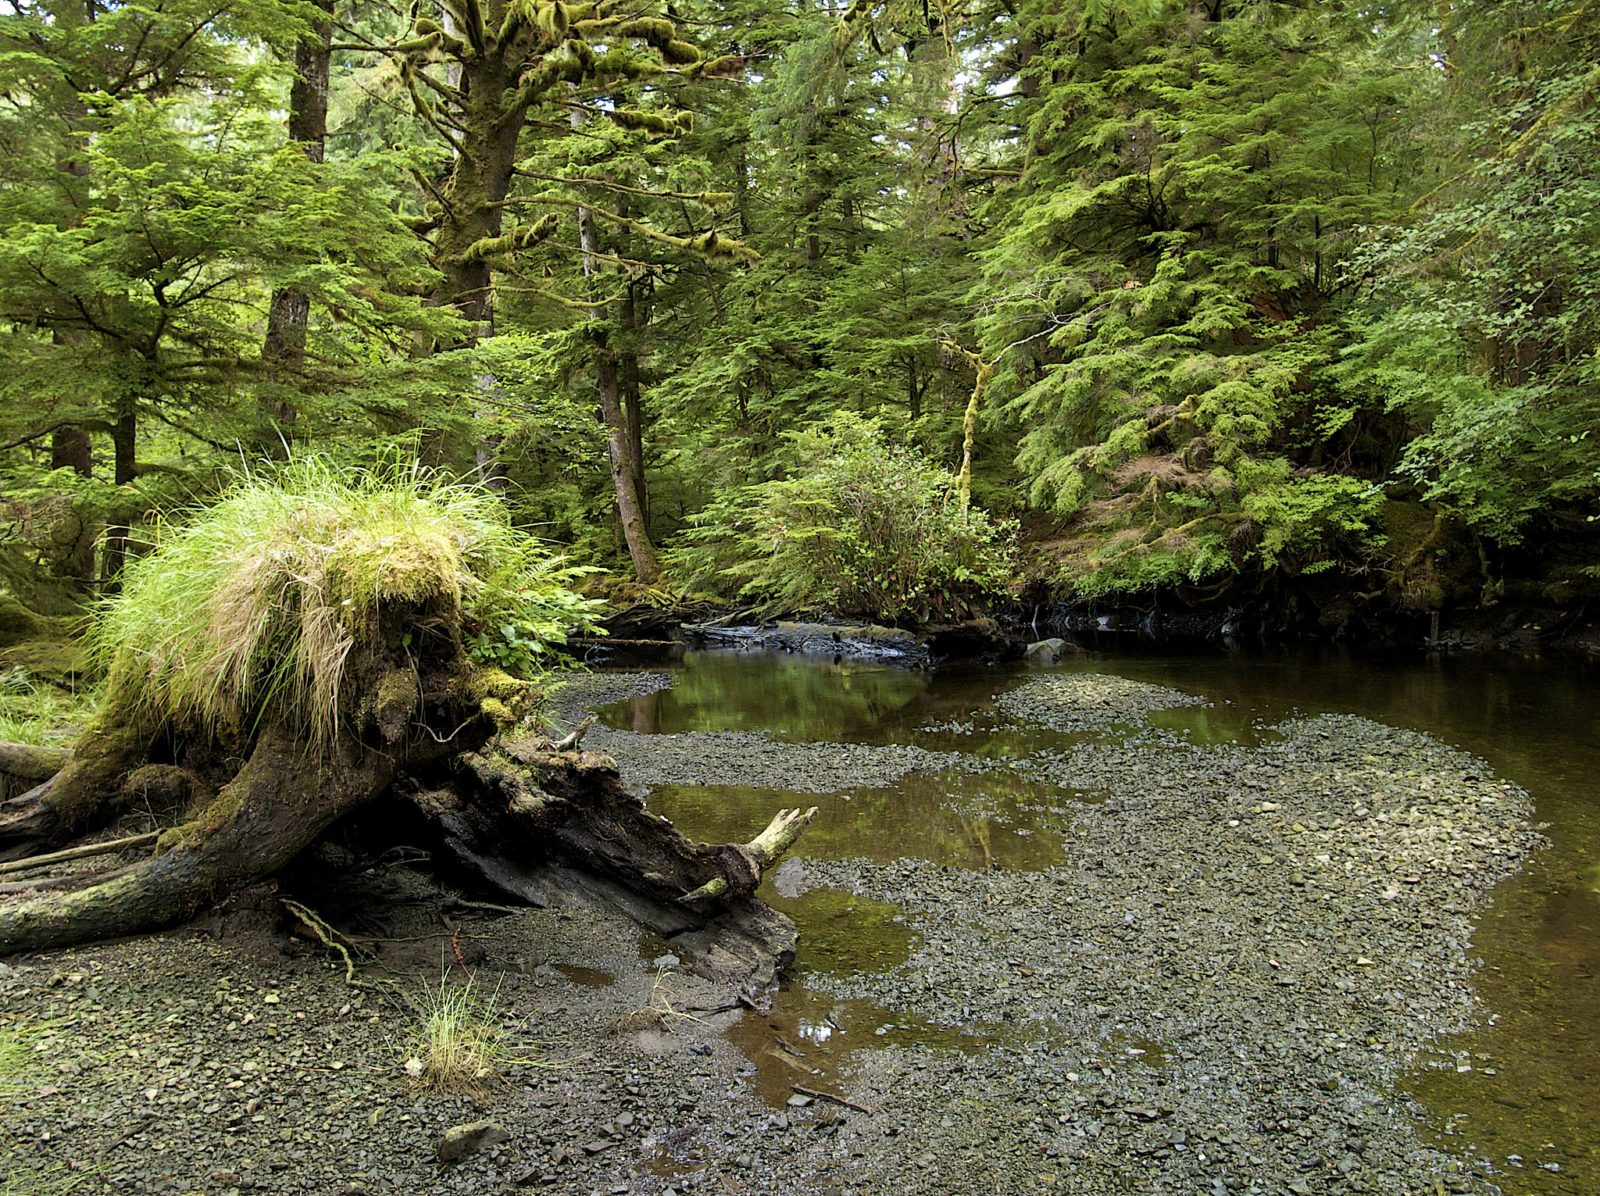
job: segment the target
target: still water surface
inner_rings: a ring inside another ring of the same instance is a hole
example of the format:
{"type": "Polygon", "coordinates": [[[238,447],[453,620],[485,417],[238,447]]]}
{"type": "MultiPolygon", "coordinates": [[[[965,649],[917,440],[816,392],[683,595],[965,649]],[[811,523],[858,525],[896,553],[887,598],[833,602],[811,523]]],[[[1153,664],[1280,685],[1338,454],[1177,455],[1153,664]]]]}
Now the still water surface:
{"type": "MultiPolygon", "coordinates": [[[[1477,930],[1479,1025],[1420,1062],[1405,1084],[1441,1147],[1494,1159],[1507,1193],[1600,1194],[1600,701],[1600,671],[1589,665],[1512,657],[1401,659],[1318,652],[1160,656],[1095,652],[1058,668],[1110,673],[1200,694],[1211,706],[1158,712],[1150,722],[1196,742],[1258,742],[1273,724],[1294,715],[1344,711],[1431,735],[1485,758],[1497,774],[1529,790],[1550,846],[1494,892],[1477,930]],[[1533,1159],[1563,1158],[1559,1173],[1537,1168],[1533,1159]]],[[[603,710],[608,725],[645,733],[752,730],[791,742],[894,743],[992,757],[1019,756],[1071,742],[1065,736],[1007,727],[992,713],[993,696],[1027,675],[1016,668],[962,668],[930,673],[760,655],[691,652],[675,672],[673,687],[603,710]]],[[[958,867],[1033,870],[1058,859],[1062,843],[1039,824],[1038,809],[1095,794],[1028,786],[1009,773],[948,773],[805,799],[823,811],[795,852],[822,858],[929,858],[958,867]]],[[[973,1029],[931,1026],[866,1001],[841,1002],[807,985],[808,974],[892,969],[904,961],[916,944],[895,910],[829,889],[787,899],[769,886],[763,895],[796,918],[803,935],[795,976],[778,996],[772,1020],[754,1019],[735,1034],[758,1065],[758,1082],[773,1098],[786,1094],[796,1063],[783,1044],[803,1049],[807,1069],[845,1067],[851,1051],[911,1040],[975,1050],[984,1040],[973,1029]]],[[[779,806],[796,804],[793,792],[727,786],[661,786],[649,800],[694,837],[719,841],[744,838],[779,806]]]]}

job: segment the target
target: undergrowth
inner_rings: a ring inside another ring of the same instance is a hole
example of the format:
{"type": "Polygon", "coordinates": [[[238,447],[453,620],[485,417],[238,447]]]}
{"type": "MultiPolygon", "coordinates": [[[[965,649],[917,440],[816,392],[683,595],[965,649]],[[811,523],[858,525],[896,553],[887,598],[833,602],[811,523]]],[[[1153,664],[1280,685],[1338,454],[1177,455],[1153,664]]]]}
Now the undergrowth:
{"type": "Polygon", "coordinates": [[[843,413],[792,438],[796,463],[790,477],[728,491],[697,515],[667,557],[674,574],[682,582],[750,602],[763,612],[828,611],[892,621],[964,617],[989,596],[1005,591],[1014,575],[1010,531],[980,509],[962,505],[953,475],[911,450],[888,444],[876,423],[843,413]]]}
{"type": "Polygon", "coordinates": [[[18,1026],[0,1024],[0,1086],[11,1085],[15,1083],[29,1052],[26,1040],[28,1036],[26,1030],[18,1026]]]}
{"type": "Polygon", "coordinates": [[[407,1045],[404,1069],[412,1084],[420,1089],[439,1092],[464,1093],[478,1092],[496,1082],[509,1059],[498,1006],[498,991],[482,997],[475,989],[475,981],[454,985],[443,975],[437,986],[423,989],[416,1000],[416,1020],[407,1045]]]}
{"type": "MultiPolygon", "coordinates": [[[[98,1176],[91,1170],[73,1171],[62,1165],[39,1162],[8,1156],[0,1158],[0,1196],[66,1196],[98,1176]]],[[[9,1091],[19,1086],[26,1063],[34,1051],[34,1041],[42,1031],[38,1025],[16,1024],[0,1024],[0,1103],[9,1091]]]]}
{"type": "Polygon", "coordinates": [[[121,592],[104,605],[91,636],[93,652],[108,670],[107,695],[146,720],[207,732],[238,728],[267,710],[315,743],[327,743],[339,730],[345,664],[358,643],[377,647],[382,607],[415,612],[411,634],[459,637],[475,657],[526,674],[573,628],[592,626],[594,605],[568,587],[582,573],[510,524],[501,499],[485,488],[443,480],[408,464],[356,471],[310,457],[268,475],[244,477],[212,505],[158,523],[149,550],[127,567],[121,592]]]}
{"type": "Polygon", "coordinates": [[[37,746],[55,747],[68,745],[85,722],[93,697],[88,691],[70,692],[36,679],[22,669],[0,670],[0,740],[37,746]]]}

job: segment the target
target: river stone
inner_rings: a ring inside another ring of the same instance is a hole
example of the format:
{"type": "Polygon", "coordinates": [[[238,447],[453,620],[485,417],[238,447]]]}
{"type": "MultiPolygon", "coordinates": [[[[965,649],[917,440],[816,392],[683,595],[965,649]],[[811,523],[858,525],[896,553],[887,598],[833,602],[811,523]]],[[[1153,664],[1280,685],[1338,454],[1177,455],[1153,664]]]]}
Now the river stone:
{"type": "Polygon", "coordinates": [[[1100,731],[1119,725],[1141,725],[1148,714],[1156,710],[1209,705],[1205,699],[1170,688],[1106,674],[1076,673],[1032,678],[1020,686],[1001,694],[994,703],[1000,712],[1015,721],[1040,724],[1052,730],[1069,733],[1100,731]]]}
{"type": "Polygon", "coordinates": [[[1059,637],[1052,637],[1030,644],[1023,655],[1030,665],[1048,666],[1067,656],[1081,652],[1080,648],[1059,637]]]}
{"type": "Polygon", "coordinates": [[[485,1120],[454,1126],[446,1130],[437,1148],[437,1156],[440,1162],[448,1164],[458,1162],[479,1151],[499,1145],[509,1140],[510,1136],[507,1130],[492,1120],[485,1120]]]}

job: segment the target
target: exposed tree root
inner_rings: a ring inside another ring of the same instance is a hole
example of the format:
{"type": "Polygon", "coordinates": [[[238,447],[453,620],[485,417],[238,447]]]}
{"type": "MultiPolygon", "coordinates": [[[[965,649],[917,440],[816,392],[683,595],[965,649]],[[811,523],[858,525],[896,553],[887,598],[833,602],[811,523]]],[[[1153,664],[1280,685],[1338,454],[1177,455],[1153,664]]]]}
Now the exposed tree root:
{"type": "Polygon", "coordinates": [[[438,858],[461,879],[500,897],[540,906],[573,905],[619,911],[670,941],[695,970],[716,980],[766,987],[792,958],[796,934],[793,923],[753,898],[763,874],[796,840],[816,811],[784,811],[748,844],[695,844],[625,789],[609,759],[531,741],[457,752],[482,745],[494,725],[461,701],[458,683],[409,700],[430,712],[433,725],[456,724],[452,736],[419,735],[401,719],[374,710],[365,741],[350,736],[317,756],[286,729],[262,730],[242,768],[214,794],[199,774],[173,764],[140,764],[124,776],[112,775],[110,753],[74,758],[33,793],[33,810],[12,816],[10,828],[36,818],[40,832],[31,839],[13,838],[8,850],[41,867],[150,842],[148,834],[42,854],[27,848],[54,841],[66,821],[52,786],[93,786],[102,795],[99,816],[76,818],[79,826],[94,826],[135,801],[155,810],[190,809],[188,820],[159,834],[152,858],[106,873],[75,873],[0,884],[0,954],[64,946],[171,926],[280,870],[342,817],[385,794],[383,822],[408,809],[412,832],[423,829],[438,858]]]}
{"type": "Polygon", "coordinates": [[[116,712],[107,710],[94,720],[57,772],[15,801],[16,812],[0,818],[0,860],[17,859],[62,845],[109,822],[120,810],[124,779],[148,760],[149,740],[134,722],[119,722],[116,712]]]}
{"type": "Polygon", "coordinates": [[[302,743],[279,728],[263,730],[249,761],[198,818],[162,835],[155,858],[121,876],[78,892],[34,897],[0,904],[0,954],[62,946],[165,927],[186,919],[238,888],[272,874],[313,841],[332,821],[383,791],[394,777],[394,758],[355,743],[342,744],[323,762],[306,759],[302,743]]]}
{"type": "Polygon", "coordinates": [[[87,844],[51,853],[34,856],[21,860],[0,864],[0,874],[12,873],[56,864],[62,862],[115,852],[156,842],[160,832],[147,832],[141,834],[95,843],[87,844]]]}
{"type": "Polygon", "coordinates": [[[69,749],[54,749],[31,745],[0,741],[0,809],[4,809],[9,800],[34,788],[59,772],[73,755],[69,749]]]}
{"type": "Polygon", "coordinates": [[[458,875],[508,897],[540,906],[578,906],[618,911],[678,946],[693,968],[712,979],[766,986],[792,958],[797,933],[791,921],[753,898],[763,874],[796,839],[814,813],[785,812],[750,843],[713,845],[693,842],[624,788],[611,760],[590,753],[550,752],[529,741],[462,758],[465,770],[445,785],[408,788],[405,793],[458,875]]]}

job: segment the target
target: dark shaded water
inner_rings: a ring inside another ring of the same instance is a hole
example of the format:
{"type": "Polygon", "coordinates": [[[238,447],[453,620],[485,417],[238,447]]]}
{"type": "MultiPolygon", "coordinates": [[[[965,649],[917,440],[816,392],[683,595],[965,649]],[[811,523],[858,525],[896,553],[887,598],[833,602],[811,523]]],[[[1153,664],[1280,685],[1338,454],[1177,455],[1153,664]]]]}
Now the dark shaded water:
{"type": "MultiPolygon", "coordinates": [[[[1349,712],[1429,734],[1487,759],[1497,774],[1529,790],[1552,846],[1496,891],[1477,929],[1479,1026],[1464,1036],[1443,1041],[1406,1082],[1442,1147],[1494,1159],[1507,1192],[1600,1194],[1600,771],[1600,674],[1591,666],[1505,657],[1408,660],[1287,652],[1268,655],[1086,656],[1060,669],[1104,672],[1181,689],[1210,699],[1212,706],[1159,712],[1151,723],[1198,742],[1257,742],[1269,726],[1296,713],[1349,712]],[[1560,1171],[1543,1170],[1533,1160],[1560,1157],[1560,1171]]],[[[992,758],[1064,746],[1070,737],[997,728],[990,699],[1025,674],[998,668],[921,673],[775,657],[693,652],[685,659],[672,688],[604,711],[610,725],[642,732],[762,730],[784,740],[907,744],[992,758]]],[[[792,1080],[821,1084],[852,1050],[887,1042],[926,1041],[959,1048],[982,1042],[984,1028],[929,1027],[867,1002],[834,1000],[806,986],[807,973],[877,970],[898,966],[914,946],[895,909],[828,890],[770,899],[797,919],[804,935],[796,974],[766,1021],[754,1018],[737,1032],[770,1096],[781,1098],[792,1080]]],[[[1062,844],[1036,824],[1038,810],[1095,795],[1020,784],[1009,774],[950,773],[816,798],[824,813],[796,851],[818,858],[927,858],[959,867],[1038,868],[1058,857],[1062,844]]],[[[696,838],[738,839],[796,796],[784,790],[675,786],[656,789],[650,801],[696,838]]]]}

